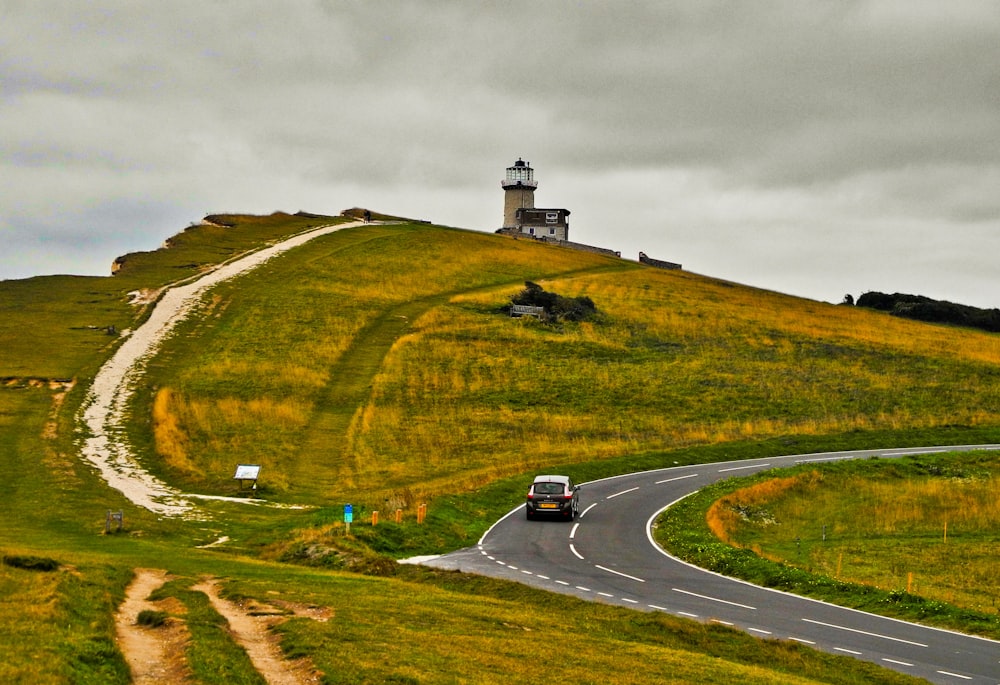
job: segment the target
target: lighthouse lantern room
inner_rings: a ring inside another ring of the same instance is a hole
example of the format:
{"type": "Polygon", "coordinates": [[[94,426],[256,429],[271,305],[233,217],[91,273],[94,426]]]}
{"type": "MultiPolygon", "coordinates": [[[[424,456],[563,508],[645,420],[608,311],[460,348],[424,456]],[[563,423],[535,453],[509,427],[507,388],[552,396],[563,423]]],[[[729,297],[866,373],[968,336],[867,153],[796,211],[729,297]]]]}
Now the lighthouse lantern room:
{"type": "Polygon", "coordinates": [[[504,228],[512,228],[517,225],[516,214],[518,209],[534,209],[534,192],[537,187],[537,182],[533,177],[534,171],[528,162],[519,159],[506,170],[506,178],[500,183],[505,192],[504,213],[504,228]]]}

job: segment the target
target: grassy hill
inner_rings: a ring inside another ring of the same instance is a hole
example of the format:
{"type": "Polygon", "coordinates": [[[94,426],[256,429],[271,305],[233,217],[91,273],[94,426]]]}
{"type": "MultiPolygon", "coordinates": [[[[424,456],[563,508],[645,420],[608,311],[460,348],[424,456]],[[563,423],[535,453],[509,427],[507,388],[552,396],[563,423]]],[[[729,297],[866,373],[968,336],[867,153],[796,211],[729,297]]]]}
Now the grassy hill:
{"type": "Polygon", "coordinates": [[[534,470],[556,468],[587,478],[684,461],[841,447],[996,441],[1000,433],[1000,338],[985,333],[913,322],[862,309],[822,304],[691,274],[521,240],[419,223],[374,224],[335,232],[270,261],[252,273],[218,286],[150,361],[130,412],[129,436],[145,469],[187,492],[234,496],[236,463],[262,463],[260,493],[270,501],[306,508],[264,508],[206,500],[195,520],[161,519],[128,503],[79,460],[75,419],[90,379],[164,287],[275,240],[341,218],[278,214],[267,217],[217,216],[170,239],[167,249],[127,256],[115,277],[50,277],[0,283],[0,467],[6,475],[0,569],[0,645],[6,655],[0,677],[9,682],[127,682],[127,669],[113,642],[113,614],[135,567],[168,569],[177,579],[163,590],[192,633],[190,652],[218,652],[220,663],[190,657],[199,682],[236,682],[240,650],[205,648],[218,638],[192,585],[203,574],[224,578],[230,596],[327,606],[338,620],[291,619],[278,628],[286,654],[311,657],[328,682],[502,682],[531,674],[537,658],[556,658],[565,677],[633,683],[670,678],[676,682],[904,682],[901,676],[789,645],[757,641],[730,630],[590,604],[493,581],[393,566],[386,557],[444,551],[472,543],[491,522],[518,502],[525,480],[534,470]],[[580,323],[510,319],[501,310],[529,279],[562,296],[591,298],[600,315],[580,323]],[[581,627],[569,633],[535,624],[538,605],[581,627]],[[124,511],[125,533],[102,536],[107,510],[124,511]],[[347,537],[339,519],[345,502],[354,502],[357,524],[347,537]],[[25,558],[58,561],[58,571],[35,571],[25,558]],[[426,524],[413,520],[419,504],[429,505],[426,524]],[[379,527],[364,524],[374,509],[383,512],[379,527]],[[398,508],[404,522],[384,523],[398,508]]]}

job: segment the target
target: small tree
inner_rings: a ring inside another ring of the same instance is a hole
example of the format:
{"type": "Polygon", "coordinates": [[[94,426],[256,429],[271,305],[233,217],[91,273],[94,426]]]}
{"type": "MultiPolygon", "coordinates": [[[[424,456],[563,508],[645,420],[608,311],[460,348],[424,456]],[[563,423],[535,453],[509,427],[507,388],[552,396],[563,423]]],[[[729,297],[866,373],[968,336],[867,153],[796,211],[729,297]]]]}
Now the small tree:
{"type": "Polygon", "coordinates": [[[542,307],[550,318],[569,321],[579,321],[587,319],[597,313],[597,308],[593,301],[588,296],[574,297],[566,297],[546,291],[539,285],[530,281],[526,281],[524,289],[510,299],[512,304],[542,307]]]}

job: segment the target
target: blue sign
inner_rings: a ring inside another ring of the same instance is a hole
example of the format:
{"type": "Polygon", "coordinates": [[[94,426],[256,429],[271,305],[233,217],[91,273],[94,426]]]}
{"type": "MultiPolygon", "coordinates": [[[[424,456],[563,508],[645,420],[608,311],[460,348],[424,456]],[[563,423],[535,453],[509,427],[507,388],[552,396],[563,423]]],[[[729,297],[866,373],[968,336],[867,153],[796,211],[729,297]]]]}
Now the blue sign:
{"type": "Polygon", "coordinates": [[[350,504],[346,504],[344,507],[344,523],[351,523],[353,519],[353,506],[350,504]]]}

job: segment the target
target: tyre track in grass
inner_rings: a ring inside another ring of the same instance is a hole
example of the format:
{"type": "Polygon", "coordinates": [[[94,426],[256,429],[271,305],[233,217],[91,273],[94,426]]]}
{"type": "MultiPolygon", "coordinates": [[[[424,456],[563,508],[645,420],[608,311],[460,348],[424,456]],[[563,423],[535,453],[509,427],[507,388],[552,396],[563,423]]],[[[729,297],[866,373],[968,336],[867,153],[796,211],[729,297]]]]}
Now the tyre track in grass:
{"type": "Polygon", "coordinates": [[[252,664],[269,685],[310,685],[321,682],[322,674],[317,671],[309,659],[287,660],[281,650],[279,637],[270,629],[287,619],[284,615],[272,612],[270,607],[254,605],[250,610],[219,596],[217,580],[207,579],[194,586],[192,590],[203,592],[208,598],[213,608],[226,619],[231,636],[246,652],[252,664]]]}
{"type": "Polygon", "coordinates": [[[148,598],[170,578],[164,570],[135,568],[135,576],[126,589],[126,597],[115,614],[116,642],[129,667],[133,682],[137,685],[168,685],[191,683],[190,674],[184,654],[185,645],[190,636],[183,622],[171,619],[163,625],[155,628],[138,625],[138,616],[143,611],[163,611],[167,606],[162,602],[153,602],[148,598]]]}
{"type": "MultiPolygon", "coordinates": [[[[497,290],[523,283],[522,279],[431,295],[389,308],[369,322],[357,335],[330,371],[330,380],[324,394],[317,404],[321,407],[306,430],[306,437],[301,449],[302,459],[289,469],[297,488],[301,489],[304,499],[311,501],[327,499],[330,492],[354,487],[353,475],[366,469],[350,451],[348,436],[352,421],[370,402],[374,381],[397,340],[410,330],[410,326],[431,309],[447,304],[454,296],[497,290]]],[[[616,265],[611,267],[602,266],[545,275],[537,278],[565,278],[618,270],[623,267],[616,265]]]]}
{"type": "MultiPolygon", "coordinates": [[[[185,685],[195,681],[185,653],[191,636],[186,626],[183,606],[173,596],[153,602],[149,596],[173,578],[164,570],[139,568],[126,590],[126,595],[115,615],[117,644],[129,667],[133,682],[137,685],[185,685]],[[138,624],[138,615],[144,611],[162,611],[171,615],[161,626],[149,627],[138,624]]],[[[271,629],[293,614],[321,621],[327,620],[330,614],[321,608],[289,605],[287,609],[281,609],[251,601],[238,603],[220,597],[217,579],[205,578],[190,589],[206,595],[213,609],[226,620],[229,635],[246,653],[254,668],[269,685],[313,685],[322,681],[322,675],[308,658],[286,659],[281,649],[279,636],[271,629]]]]}

